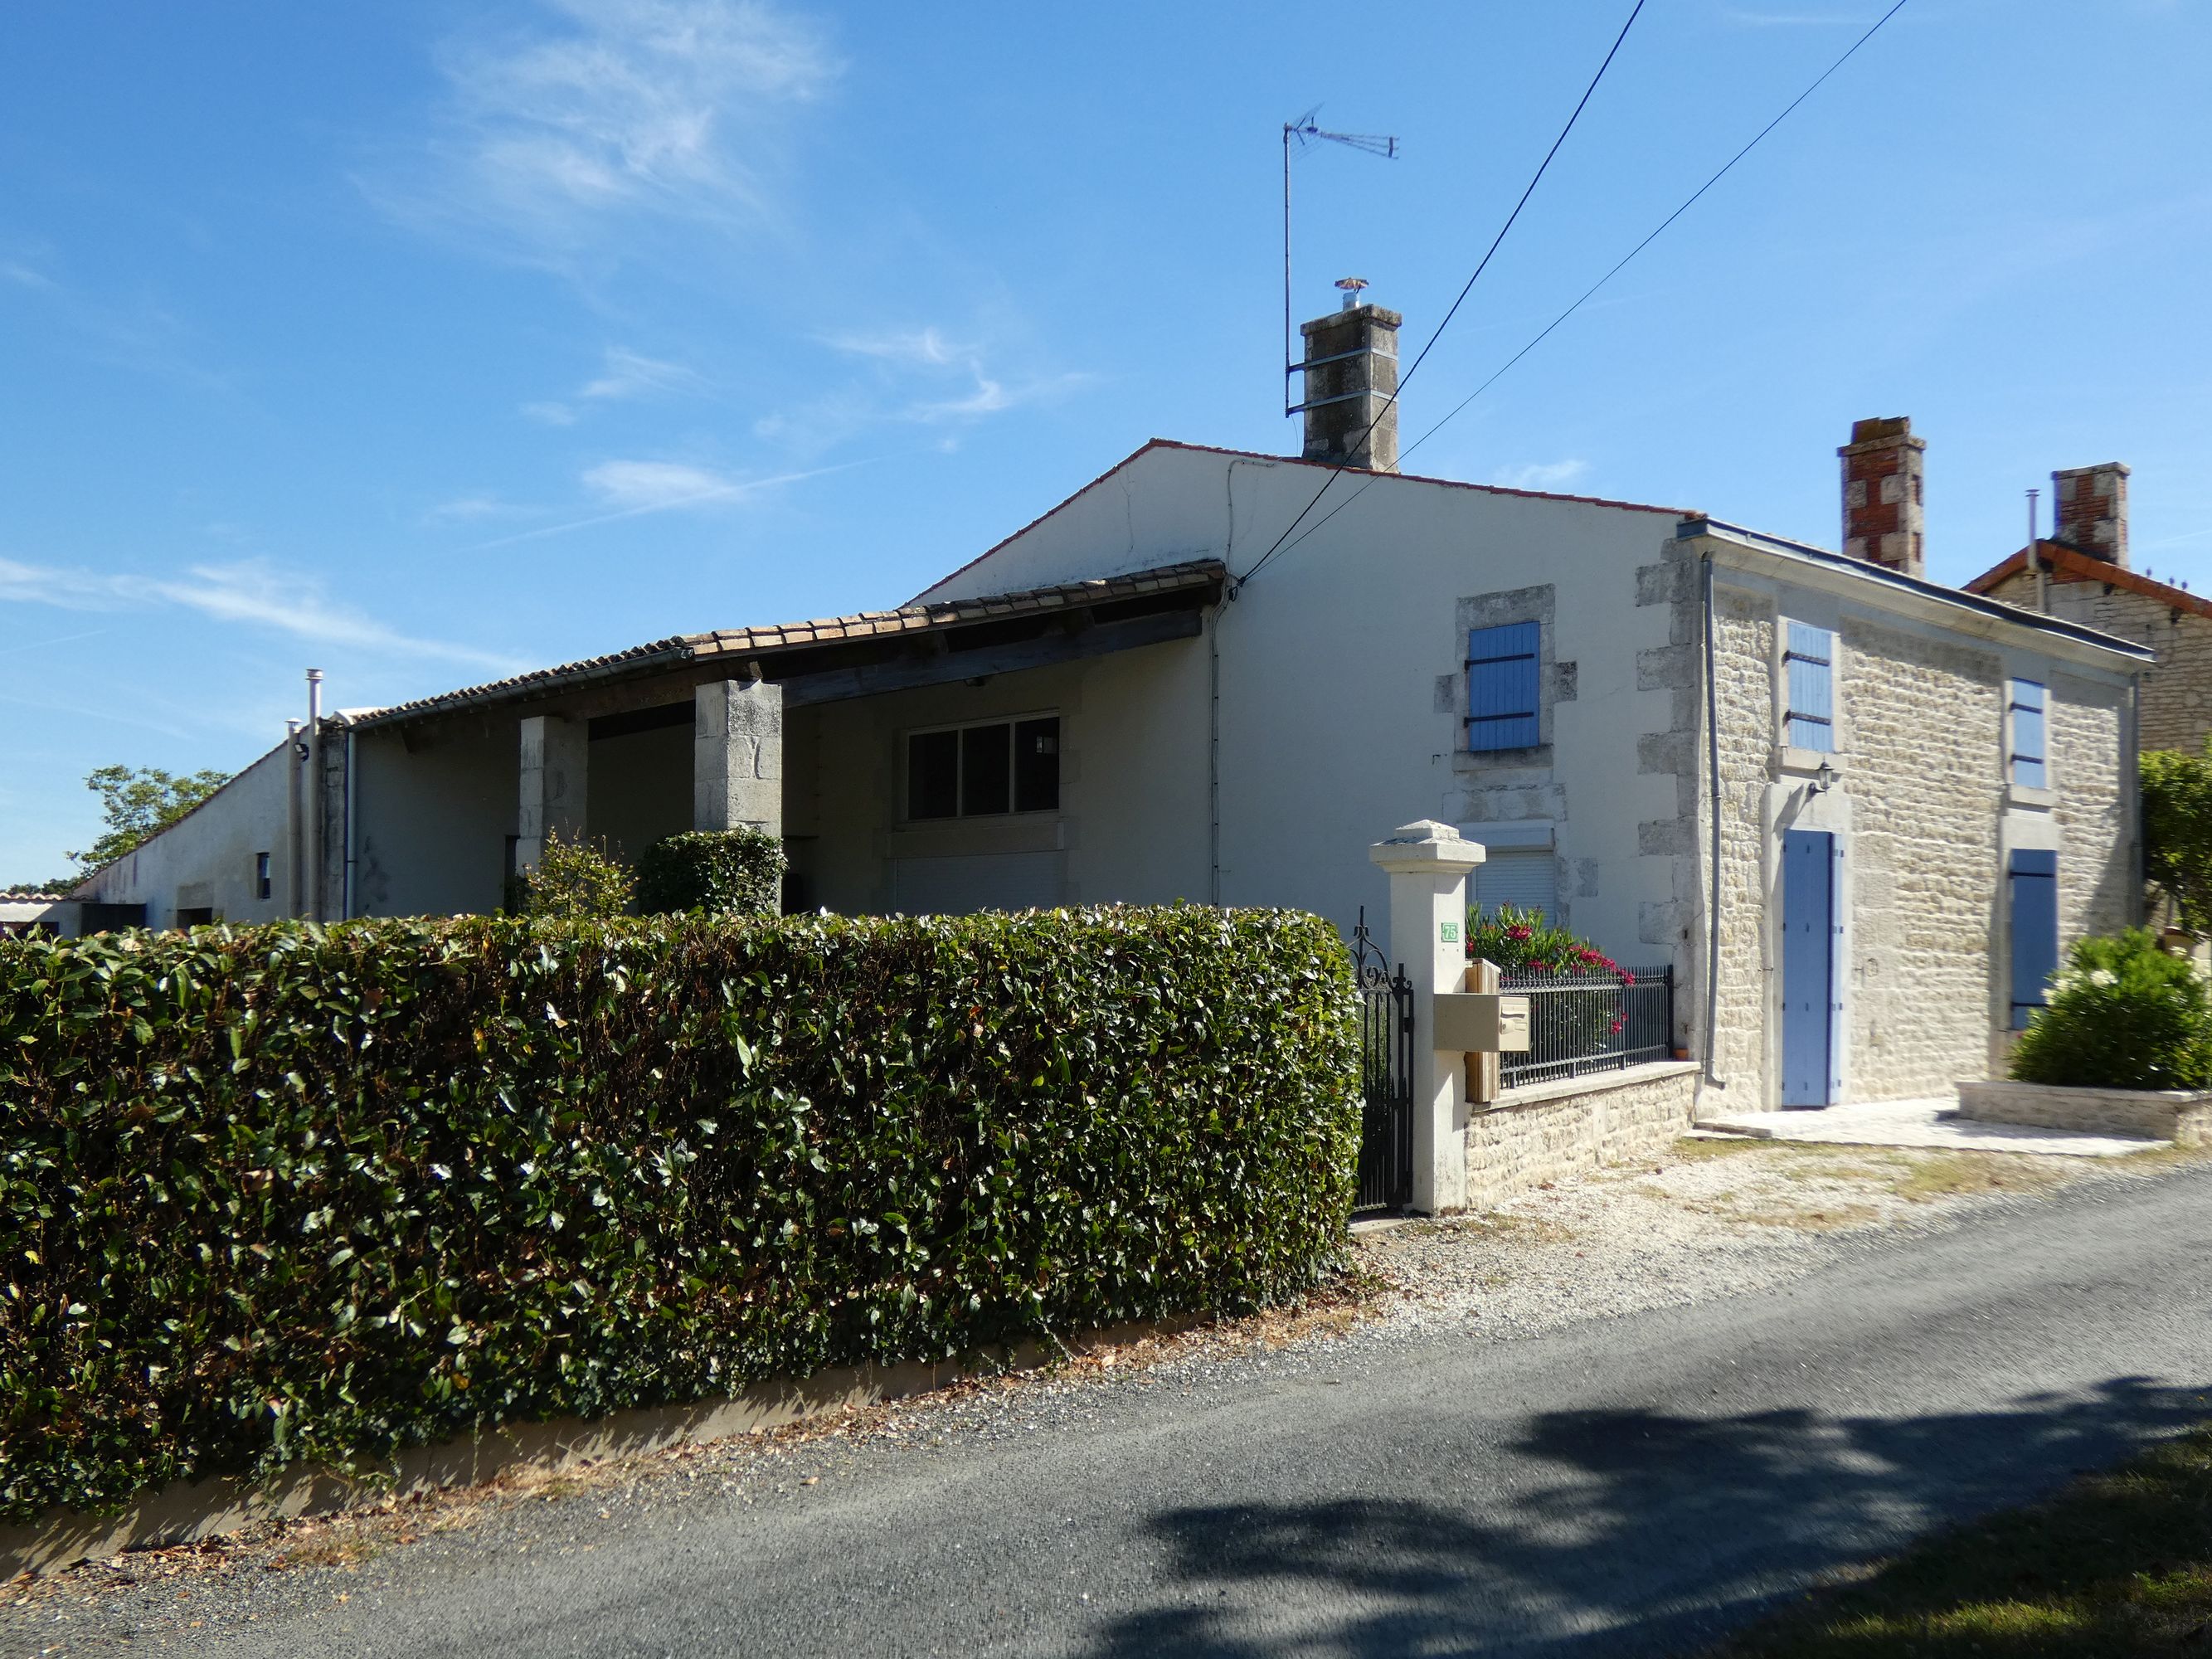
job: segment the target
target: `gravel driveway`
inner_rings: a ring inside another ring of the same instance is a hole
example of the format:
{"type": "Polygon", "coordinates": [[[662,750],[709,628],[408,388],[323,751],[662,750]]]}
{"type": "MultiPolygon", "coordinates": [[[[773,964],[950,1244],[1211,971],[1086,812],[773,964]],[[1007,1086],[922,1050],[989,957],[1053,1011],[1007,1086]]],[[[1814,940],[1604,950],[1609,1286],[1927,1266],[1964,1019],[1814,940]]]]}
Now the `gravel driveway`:
{"type": "Polygon", "coordinates": [[[337,1643],[331,1651],[381,1652],[369,1607],[425,1595],[544,1554],[588,1572],[591,1556],[647,1531],[672,1543],[690,1528],[714,1531],[754,1510],[773,1513],[872,1482],[925,1483],[984,1460],[1099,1432],[1146,1437],[1158,1416],[1230,1407],[1289,1387],[1332,1388],[1395,1372],[1432,1356],[1540,1338],[1584,1323],[1748,1295],[1874,1256],[2073,1188],[2118,1201],[2185,1160],[2169,1155],[2109,1163],[1692,1140],[1659,1160],[1535,1192],[1484,1218],[1364,1229],[1355,1240],[1353,1289],[1307,1308],[1089,1353],[1047,1374],[981,1382],[842,1419],[392,1506],[388,1511],[275,1527],[228,1542],[122,1558],[13,1589],[0,1604],[0,1653],[283,1652],[291,1642],[337,1643]],[[254,1637],[271,1626],[291,1632],[270,1644],[254,1637]]]}

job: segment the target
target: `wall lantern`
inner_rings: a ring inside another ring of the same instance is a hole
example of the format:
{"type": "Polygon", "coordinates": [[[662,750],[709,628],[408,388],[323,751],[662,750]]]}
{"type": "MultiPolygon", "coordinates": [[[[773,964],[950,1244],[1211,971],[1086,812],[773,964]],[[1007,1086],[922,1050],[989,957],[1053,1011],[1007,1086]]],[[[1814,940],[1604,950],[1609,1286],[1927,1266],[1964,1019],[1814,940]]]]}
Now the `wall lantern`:
{"type": "Polygon", "coordinates": [[[1838,780],[1839,775],[1830,763],[1824,760],[1808,784],[1808,793],[1814,794],[1824,793],[1832,789],[1838,780]]]}

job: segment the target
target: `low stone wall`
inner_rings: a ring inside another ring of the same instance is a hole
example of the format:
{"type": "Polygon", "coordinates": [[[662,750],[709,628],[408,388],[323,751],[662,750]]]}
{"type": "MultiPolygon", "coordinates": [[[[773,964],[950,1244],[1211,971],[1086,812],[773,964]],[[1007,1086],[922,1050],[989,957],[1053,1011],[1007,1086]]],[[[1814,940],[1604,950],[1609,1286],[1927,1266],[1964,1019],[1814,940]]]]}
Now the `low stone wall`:
{"type": "Polygon", "coordinates": [[[2137,1138],[2169,1140],[2185,1146],[2202,1146],[2212,1139],[2212,1091],[2156,1091],[2069,1087],[1998,1080],[1970,1080],[1959,1082],[1960,1116],[1978,1121],[2083,1131],[2137,1138]]]}
{"type": "Polygon", "coordinates": [[[1692,1127],[1698,1065],[1693,1061],[1668,1061],[1505,1091],[1493,1105],[1472,1108],[1466,1133],[1468,1205],[1472,1210],[1490,1207],[1547,1181],[1582,1173],[1605,1164],[1650,1157],[1692,1127]]]}

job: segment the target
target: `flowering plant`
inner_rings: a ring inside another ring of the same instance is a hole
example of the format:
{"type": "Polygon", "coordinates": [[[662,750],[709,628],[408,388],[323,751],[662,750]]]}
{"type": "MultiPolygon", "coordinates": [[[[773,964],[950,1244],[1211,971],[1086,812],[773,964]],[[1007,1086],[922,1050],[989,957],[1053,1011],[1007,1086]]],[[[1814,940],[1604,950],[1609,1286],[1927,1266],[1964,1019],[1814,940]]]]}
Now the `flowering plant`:
{"type": "MultiPolygon", "coordinates": [[[[1611,978],[1623,988],[1635,983],[1635,975],[1585,939],[1548,921],[1542,912],[1502,904],[1490,911],[1470,909],[1466,933],[1468,958],[1488,960],[1507,975],[1538,975],[1564,978],[1611,978]]],[[[1626,1023],[1624,999],[1609,986],[1559,995],[1547,994],[1531,1016],[1545,1027],[1546,1052],[1565,1054],[1595,1054],[1623,1030],[1626,1023]]]]}

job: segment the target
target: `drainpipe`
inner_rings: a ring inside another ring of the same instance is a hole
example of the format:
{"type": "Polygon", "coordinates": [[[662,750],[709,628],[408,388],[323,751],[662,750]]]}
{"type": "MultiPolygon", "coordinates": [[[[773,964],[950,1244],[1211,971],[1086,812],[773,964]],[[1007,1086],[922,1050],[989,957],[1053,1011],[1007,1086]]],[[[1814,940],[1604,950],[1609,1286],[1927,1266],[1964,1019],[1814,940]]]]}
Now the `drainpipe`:
{"type": "Polygon", "coordinates": [[[1209,903],[1218,908],[1223,902],[1220,854],[1220,782],[1219,763],[1220,733],[1220,666],[1218,630],[1229,599],[1225,597],[1216,605],[1206,624],[1208,654],[1209,684],[1208,795],[1209,830],[1209,903]]]}
{"type": "Polygon", "coordinates": [[[286,914],[295,920],[301,916],[301,794],[304,744],[301,741],[301,723],[296,720],[287,720],[284,746],[287,784],[286,817],[287,821],[286,914]]]}
{"type": "Polygon", "coordinates": [[[356,913],[356,856],[355,836],[356,763],[356,735],[349,725],[345,733],[344,753],[346,769],[343,813],[343,855],[341,920],[350,920],[356,913]]]}
{"type": "Polygon", "coordinates": [[[306,672],[308,687],[308,841],[310,875],[307,915],[317,922],[324,920],[322,857],[326,831],[323,769],[323,736],[321,722],[321,669],[310,667],[306,672]]]}
{"type": "Polygon", "coordinates": [[[1709,550],[1702,555],[1703,664],[1710,780],[1710,851],[1711,881],[1705,945],[1705,1080],[1717,1089],[1728,1086],[1717,1073],[1717,988],[1720,940],[1722,811],[1723,795],[1717,726],[1717,662],[1713,560],[1709,550]]]}

